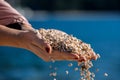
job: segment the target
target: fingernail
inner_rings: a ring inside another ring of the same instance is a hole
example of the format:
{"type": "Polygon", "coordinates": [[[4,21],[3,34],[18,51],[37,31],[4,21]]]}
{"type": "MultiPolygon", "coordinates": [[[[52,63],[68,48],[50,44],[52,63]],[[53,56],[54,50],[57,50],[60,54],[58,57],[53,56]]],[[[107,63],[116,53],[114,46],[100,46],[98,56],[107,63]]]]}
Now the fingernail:
{"type": "Polygon", "coordinates": [[[50,53],[50,48],[47,47],[45,48],[46,52],[50,53]]]}
{"type": "Polygon", "coordinates": [[[52,52],[52,47],[48,45],[49,46],[45,47],[46,53],[47,51],[50,55],[52,52]]]}

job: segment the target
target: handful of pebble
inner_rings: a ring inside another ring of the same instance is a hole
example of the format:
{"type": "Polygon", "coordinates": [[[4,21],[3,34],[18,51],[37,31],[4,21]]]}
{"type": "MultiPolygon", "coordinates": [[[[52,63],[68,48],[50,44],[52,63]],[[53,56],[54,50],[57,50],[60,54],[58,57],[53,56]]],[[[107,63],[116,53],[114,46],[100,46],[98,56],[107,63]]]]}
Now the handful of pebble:
{"type": "Polygon", "coordinates": [[[98,55],[94,53],[93,49],[91,48],[90,44],[87,44],[83,42],[79,39],[76,39],[78,38],[71,36],[73,35],[68,35],[68,34],[62,31],[53,29],[40,29],[39,32],[42,36],[43,41],[44,40],[49,44],[50,44],[53,50],[57,50],[61,52],[64,52],[77,54],[81,57],[79,58],[83,58],[80,62],[94,59],[95,61],[98,57],[98,55]]]}
{"type": "MultiPolygon", "coordinates": [[[[88,70],[91,66],[92,68],[92,64],[90,60],[94,59],[95,61],[99,56],[100,55],[96,54],[95,53],[91,47],[90,44],[87,44],[83,42],[79,39],[76,39],[78,38],[71,36],[73,35],[68,35],[68,34],[62,31],[54,29],[43,29],[43,28],[39,30],[39,32],[42,36],[43,41],[44,40],[49,44],[50,44],[53,50],[57,50],[61,52],[65,52],[70,53],[78,54],[81,59],[79,59],[81,60],[77,63],[82,66],[81,68],[82,72],[80,72],[86,74],[86,76],[84,75],[85,76],[81,78],[84,80],[84,79],[86,80],[90,80],[90,72],[88,70]]],[[[83,75],[82,73],[81,75],[83,75]]]]}

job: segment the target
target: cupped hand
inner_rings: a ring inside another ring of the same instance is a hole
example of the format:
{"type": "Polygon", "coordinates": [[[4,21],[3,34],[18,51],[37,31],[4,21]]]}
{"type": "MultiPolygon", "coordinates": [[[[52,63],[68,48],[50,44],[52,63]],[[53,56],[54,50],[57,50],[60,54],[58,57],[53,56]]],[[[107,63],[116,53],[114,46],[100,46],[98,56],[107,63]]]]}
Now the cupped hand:
{"type": "Polygon", "coordinates": [[[24,31],[19,35],[21,43],[20,41],[21,44],[19,45],[23,47],[21,48],[24,48],[34,53],[45,61],[50,61],[54,59],[56,61],[57,60],[58,61],[63,60],[67,60],[71,61],[76,60],[80,57],[76,54],[74,54],[65,52],[61,52],[56,50],[52,50],[51,46],[47,43],[41,38],[41,34],[36,30],[37,31],[27,30],[24,31]]]}
{"type": "Polygon", "coordinates": [[[42,38],[41,40],[41,33],[40,35],[38,31],[34,29],[30,29],[29,27],[25,27],[27,28],[22,31],[21,32],[18,36],[19,38],[18,39],[19,43],[18,44],[20,48],[23,48],[28,50],[32,52],[41,58],[46,61],[50,61],[49,58],[49,54],[50,54],[52,50],[50,45],[46,43],[42,38]]]}
{"type": "Polygon", "coordinates": [[[61,52],[56,50],[53,50],[50,45],[43,40],[41,35],[38,30],[36,30],[31,27],[27,26],[26,28],[25,26],[23,32],[19,35],[20,39],[21,47],[26,49],[34,53],[45,61],[49,61],[53,60],[57,61],[55,60],[59,61],[62,60],[66,60],[73,61],[78,60],[79,56],[79,55],[72,53],[65,52],[61,52]]]}

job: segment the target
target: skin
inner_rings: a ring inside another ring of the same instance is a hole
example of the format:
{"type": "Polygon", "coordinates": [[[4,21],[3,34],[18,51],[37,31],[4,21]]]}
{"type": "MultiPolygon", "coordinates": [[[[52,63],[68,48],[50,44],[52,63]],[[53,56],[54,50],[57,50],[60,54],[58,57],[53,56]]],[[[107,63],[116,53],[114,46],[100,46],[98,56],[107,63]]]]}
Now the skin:
{"type": "Polygon", "coordinates": [[[9,28],[3,25],[0,25],[0,46],[7,46],[21,48],[28,50],[32,52],[36,55],[41,58],[45,61],[51,61],[51,59],[58,60],[76,60],[80,57],[78,55],[74,54],[63,53],[58,51],[53,51],[50,45],[48,44],[43,40],[42,41],[41,34],[31,26],[29,25],[23,24],[22,29],[23,30],[20,30],[9,28]]]}

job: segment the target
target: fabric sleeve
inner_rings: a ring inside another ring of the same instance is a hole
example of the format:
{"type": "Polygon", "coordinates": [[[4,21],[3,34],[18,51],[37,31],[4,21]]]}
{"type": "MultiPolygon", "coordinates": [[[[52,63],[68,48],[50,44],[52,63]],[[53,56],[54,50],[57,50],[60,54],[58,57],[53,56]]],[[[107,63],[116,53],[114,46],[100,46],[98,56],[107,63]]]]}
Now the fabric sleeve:
{"type": "Polygon", "coordinates": [[[15,23],[20,22],[30,25],[30,24],[27,19],[16,10],[8,3],[6,1],[2,0],[0,0],[0,24],[3,25],[7,25],[15,23]]]}

